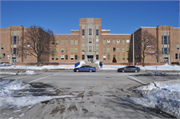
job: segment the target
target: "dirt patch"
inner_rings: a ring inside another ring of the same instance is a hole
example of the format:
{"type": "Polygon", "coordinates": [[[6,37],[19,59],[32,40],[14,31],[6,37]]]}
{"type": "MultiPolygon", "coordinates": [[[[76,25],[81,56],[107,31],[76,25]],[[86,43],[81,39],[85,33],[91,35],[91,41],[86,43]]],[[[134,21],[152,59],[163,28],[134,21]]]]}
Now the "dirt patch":
{"type": "Polygon", "coordinates": [[[88,111],[87,109],[83,108],[82,107],[82,112],[83,110],[85,115],[88,111]]]}
{"type": "Polygon", "coordinates": [[[107,97],[116,97],[116,95],[104,95],[107,97]]]}
{"type": "Polygon", "coordinates": [[[64,105],[61,105],[59,109],[59,107],[56,107],[56,108],[52,110],[50,114],[53,115],[59,112],[62,114],[63,113],[65,109],[64,105]]]}
{"type": "Polygon", "coordinates": [[[72,105],[67,109],[70,111],[75,110],[73,111],[77,111],[77,109],[76,105],[72,105]]]}
{"type": "Polygon", "coordinates": [[[78,97],[83,97],[83,93],[79,93],[78,97]]]}
{"type": "Polygon", "coordinates": [[[49,88],[52,87],[50,88],[54,87],[48,84],[45,84],[40,82],[36,82],[34,83],[30,83],[31,86],[35,88],[49,88]]]}

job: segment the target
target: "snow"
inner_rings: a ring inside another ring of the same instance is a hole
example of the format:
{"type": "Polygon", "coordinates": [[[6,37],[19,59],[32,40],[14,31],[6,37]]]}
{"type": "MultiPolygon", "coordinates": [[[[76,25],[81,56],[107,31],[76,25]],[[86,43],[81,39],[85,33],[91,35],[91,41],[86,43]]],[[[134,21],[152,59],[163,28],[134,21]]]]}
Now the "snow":
{"type": "Polygon", "coordinates": [[[21,73],[9,72],[0,72],[0,74],[15,75],[36,75],[37,73],[33,71],[29,70],[28,69],[25,73],[21,73]]]}
{"type": "MultiPolygon", "coordinates": [[[[18,66],[12,66],[0,67],[0,69],[20,69],[35,70],[43,70],[58,69],[71,70],[75,68],[75,66],[73,65],[51,65],[39,66],[33,65],[35,66],[20,66],[16,65],[18,66]]],[[[170,65],[167,64],[163,65],[157,66],[157,70],[160,71],[180,71],[180,66],[176,65],[170,65]]],[[[124,67],[127,65],[103,65],[103,67],[99,69],[102,70],[118,70],[116,69],[124,67]]],[[[143,67],[139,65],[136,66],[138,67],[142,70],[140,71],[151,71],[156,70],[156,66],[155,65],[151,66],[147,66],[143,67]]],[[[81,64],[85,64],[85,62],[84,61],[80,61],[80,63],[79,67],[83,65],[81,64]]],[[[96,64],[100,62],[98,61],[94,63],[96,63],[96,64]]]]}
{"type": "MultiPolygon", "coordinates": [[[[80,67],[84,64],[86,63],[84,61],[80,61],[80,63],[76,68],[80,67]]],[[[74,69],[74,68],[75,67],[71,68],[74,69]]],[[[65,67],[65,69],[66,69],[66,68],[65,67]]]]}
{"type": "MultiPolygon", "coordinates": [[[[38,88],[34,88],[29,84],[23,83],[22,81],[15,79],[0,79],[0,109],[14,107],[18,107],[18,108],[26,106],[30,107],[43,101],[52,100],[50,99],[59,98],[73,97],[72,95],[54,96],[33,96],[32,93],[33,93],[32,90],[40,89],[38,88]],[[24,95],[21,94],[24,93],[24,95]],[[32,91],[27,91],[30,90],[32,91]]],[[[54,92],[54,89],[45,89],[51,92],[54,92]]],[[[36,93],[38,92],[33,92],[36,93]]]]}
{"type": "Polygon", "coordinates": [[[128,101],[133,103],[147,107],[154,108],[158,108],[162,111],[174,116],[178,118],[180,118],[180,80],[170,80],[172,81],[167,81],[155,82],[151,83],[148,85],[142,86],[135,89],[136,92],[141,94],[144,97],[139,98],[133,97],[128,98],[128,101]]]}

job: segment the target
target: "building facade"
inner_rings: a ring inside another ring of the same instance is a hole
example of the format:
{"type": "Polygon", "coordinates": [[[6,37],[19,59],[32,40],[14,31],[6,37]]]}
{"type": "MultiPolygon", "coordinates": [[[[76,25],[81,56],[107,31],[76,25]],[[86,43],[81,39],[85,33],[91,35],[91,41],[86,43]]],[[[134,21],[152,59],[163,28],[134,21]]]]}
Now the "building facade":
{"type": "MultiPolygon", "coordinates": [[[[113,57],[115,57],[117,63],[128,63],[132,62],[132,44],[133,34],[111,34],[109,30],[103,30],[101,26],[102,26],[100,18],[79,18],[79,30],[71,30],[71,34],[54,34],[55,42],[52,43],[56,45],[55,53],[53,56],[51,55],[43,57],[43,59],[47,59],[43,62],[58,63],[75,63],[82,60],[88,63],[92,63],[96,61],[101,61],[105,63],[112,63],[113,57]]],[[[180,48],[179,50],[180,44],[180,28],[174,28],[171,26],[159,26],[157,27],[142,27],[134,33],[135,42],[140,39],[136,38],[136,36],[141,34],[145,30],[152,33],[157,40],[156,44],[158,48],[158,62],[167,62],[171,63],[176,62],[180,62],[180,48]]],[[[20,56],[17,51],[17,49],[19,42],[19,38],[24,35],[28,28],[24,28],[23,26],[10,26],[7,28],[0,28],[0,42],[1,46],[0,55],[0,63],[4,62],[11,63],[15,62],[24,63],[36,62],[36,58],[32,56],[27,56],[26,58],[22,55],[20,56]]],[[[145,62],[156,62],[156,56],[157,55],[153,54],[148,56],[145,60],[145,62]]],[[[141,55],[138,51],[135,51],[135,62],[142,62],[138,56],[141,55]]]]}

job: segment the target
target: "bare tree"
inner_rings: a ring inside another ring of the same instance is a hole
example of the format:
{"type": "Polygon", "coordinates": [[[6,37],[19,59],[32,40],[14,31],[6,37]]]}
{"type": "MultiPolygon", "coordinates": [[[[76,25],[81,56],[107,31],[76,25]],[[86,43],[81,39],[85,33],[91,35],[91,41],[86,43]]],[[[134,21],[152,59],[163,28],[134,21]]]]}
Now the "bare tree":
{"type": "Polygon", "coordinates": [[[136,37],[137,41],[136,39],[135,46],[135,48],[136,52],[139,52],[140,56],[139,56],[141,60],[143,63],[143,67],[145,66],[144,61],[145,63],[145,58],[149,55],[155,55],[157,51],[157,41],[154,35],[153,35],[146,30],[143,31],[143,29],[140,34],[137,36],[136,37]]]}
{"type": "Polygon", "coordinates": [[[43,28],[39,26],[30,26],[24,34],[24,36],[20,38],[20,40],[18,50],[20,56],[23,56],[25,52],[27,54],[25,55],[33,56],[37,58],[37,66],[39,66],[39,62],[43,60],[41,57],[45,55],[48,57],[49,55],[53,55],[55,53],[51,51],[56,46],[51,44],[53,43],[55,44],[55,39],[52,31],[48,29],[46,30],[43,28]]]}

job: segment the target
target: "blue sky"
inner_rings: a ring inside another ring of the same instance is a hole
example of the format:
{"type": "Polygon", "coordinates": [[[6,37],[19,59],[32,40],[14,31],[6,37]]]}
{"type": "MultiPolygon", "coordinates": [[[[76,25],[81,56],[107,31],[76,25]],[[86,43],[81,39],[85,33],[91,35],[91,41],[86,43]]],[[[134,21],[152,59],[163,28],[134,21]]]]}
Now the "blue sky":
{"type": "Polygon", "coordinates": [[[177,1],[118,1],[30,1],[1,1],[1,28],[6,28],[11,25],[21,25],[25,27],[28,27],[32,25],[39,25],[47,29],[48,28],[52,30],[56,34],[70,34],[71,29],[75,30],[79,29],[79,18],[85,18],[89,17],[100,18],[102,19],[102,29],[110,29],[112,34],[120,33],[121,34],[131,34],[135,28],[140,28],[140,26],[155,27],[159,25],[170,25],[174,27],[179,27],[179,18],[178,5],[179,5],[177,1]]]}

